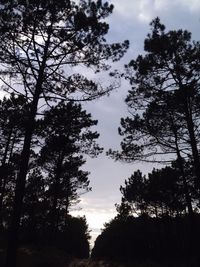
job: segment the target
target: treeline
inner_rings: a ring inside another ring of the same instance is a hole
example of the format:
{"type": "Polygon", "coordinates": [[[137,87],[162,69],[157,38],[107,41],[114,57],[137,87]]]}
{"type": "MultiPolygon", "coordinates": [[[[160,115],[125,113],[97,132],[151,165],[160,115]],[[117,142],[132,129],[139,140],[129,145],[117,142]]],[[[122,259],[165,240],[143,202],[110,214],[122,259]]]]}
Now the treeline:
{"type": "MultiPolygon", "coordinates": [[[[138,170],[129,178],[125,182],[125,186],[121,186],[120,190],[122,194],[122,200],[120,205],[117,205],[117,210],[121,216],[125,216],[130,215],[136,216],[147,215],[151,217],[160,218],[168,216],[171,217],[178,217],[183,216],[188,214],[187,203],[184,194],[184,187],[181,175],[176,163],[176,161],[172,166],[168,166],[161,169],[154,169],[147,177],[138,170]]],[[[199,211],[199,195],[197,190],[195,190],[194,183],[194,178],[190,177],[190,182],[188,185],[189,192],[191,199],[192,208],[197,212],[199,211]]],[[[191,220],[193,218],[190,216],[191,220]]],[[[191,170],[190,168],[188,172],[191,170]]]]}
{"type": "Polygon", "coordinates": [[[122,195],[122,204],[116,205],[118,213],[115,218],[106,224],[100,236],[97,237],[92,253],[92,258],[97,259],[103,259],[113,261],[120,261],[126,263],[138,262],[143,263],[149,261],[156,262],[161,264],[177,264],[182,267],[185,264],[194,264],[196,267],[199,261],[198,244],[200,237],[200,233],[199,226],[200,222],[199,207],[199,195],[194,190],[194,186],[190,185],[194,211],[192,218],[188,215],[187,206],[184,196],[183,183],[182,185],[181,176],[174,163],[170,168],[170,166],[160,169],[155,169],[146,177],[138,169],[129,179],[125,180],[125,185],[120,187],[122,195]]]}
{"type": "MultiPolygon", "coordinates": [[[[139,217],[128,216],[127,218],[121,217],[117,217],[107,224],[106,225],[100,236],[97,237],[94,248],[93,248],[91,257],[96,260],[101,259],[111,261],[122,262],[128,266],[135,264],[136,266],[140,264],[144,265],[151,264],[153,266],[198,266],[199,262],[198,244],[200,236],[199,226],[195,232],[196,238],[196,243],[191,237],[191,229],[188,227],[189,223],[187,216],[179,217],[169,217],[169,216],[161,218],[150,217],[146,215],[142,215],[139,217]]],[[[200,221],[199,213],[195,218],[197,224],[199,225],[200,221]]]]}
{"type": "MultiPolygon", "coordinates": [[[[102,233],[97,239],[92,253],[93,257],[100,257],[121,260],[154,260],[159,261],[163,264],[168,261],[179,261],[178,266],[185,261],[192,266],[198,266],[199,262],[198,253],[198,241],[200,237],[199,229],[200,171],[200,159],[199,155],[200,147],[199,139],[200,127],[200,85],[199,81],[200,75],[200,42],[192,41],[190,32],[181,30],[168,31],[157,17],[150,24],[151,30],[144,42],[145,55],[140,55],[125,66],[125,72],[120,75],[130,82],[130,89],[125,101],[129,110],[129,116],[121,119],[121,123],[118,134],[122,137],[121,150],[117,151],[110,149],[107,154],[116,160],[131,163],[138,161],[143,162],[160,163],[168,165],[160,170],[155,169],[145,177],[139,170],[125,181],[125,186],[121,186],[122,199],[121,204],[117,205],[118,216],[106,225],[102,233]]],[[[115,71],[114,76],[118,77],[120,73],[115,71]]]]}

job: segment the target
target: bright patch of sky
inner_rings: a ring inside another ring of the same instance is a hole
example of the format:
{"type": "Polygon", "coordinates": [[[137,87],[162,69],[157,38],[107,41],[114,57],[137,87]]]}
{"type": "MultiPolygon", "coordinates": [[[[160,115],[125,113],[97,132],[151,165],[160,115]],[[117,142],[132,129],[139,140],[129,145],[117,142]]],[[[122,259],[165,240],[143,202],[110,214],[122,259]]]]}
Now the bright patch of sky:
{"type": "Polygon", "coordinates": [[[177,0],[174,2],[178,5],[182,5],[183,7],[188,8],[188,11],[189,9],[191,13],[199,13],[200,9],[200,1],[198,0],[189,0],[191,1],[185,0],[177,0]]]}
{"type": "MultiPolygon", "coordinates": [[[[91,234],[90,247],[92,248],[94,244],[96,237],[101,233],[101,229],[103,229],[104,224],[109,221],[113,218],[115,217],[116,213],[115,209],[98,209],[98,213],[97,214],[96,209],[92,208],[88,208],[84,207],[82,211],[74,211],[70,213],[74,216],[83,216],[86,214],[87,214],[86,216],[87,220],[89,223],[91,234]]],[[[91,203],[87,203],[86,206],[91,205],[91,203]]]]}
{"type": "Polygon", "coordinates": [[[0,100],[1,100],[6,96],[8,96],[8,94],[2,90],[0,90],[0,100]]]}

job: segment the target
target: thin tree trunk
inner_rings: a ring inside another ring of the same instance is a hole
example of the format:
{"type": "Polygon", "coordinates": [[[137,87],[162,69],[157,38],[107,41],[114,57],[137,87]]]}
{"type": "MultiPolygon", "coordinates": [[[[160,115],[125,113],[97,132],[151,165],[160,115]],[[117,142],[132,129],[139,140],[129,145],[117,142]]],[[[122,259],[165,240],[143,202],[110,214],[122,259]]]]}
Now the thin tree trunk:
{"type": "Polygon", "coordinates": [[[9,132],[8,138],[6,144],[4,155],[3,159],[2,160],[2,164],[3,166],[6,162],[7,157],[9,149],[11,139],[13,131],[13,128],[11,128],[9,132]]]}
{"type": "Polygon", "coordinates": [[[58,217],[57,215],[58,211],[57,212],[58,199],[59,193],[60,179],[62,171],[62,165],[64,156],[64,152],[63,150],[59,156],[55,172],[55,178],[53,186],[54,186],[54,192],[53,201],[51,217],[51,222],[52,234],[52,239],[51,237],[52,241],[55,237],[57,229],[57,225],[58,217]]]}
{"type": "Polygon", "coordinates": [[[1,167],[2,171],[0,173],[0,187],[1,189],[4,177],[4,173],[3,171],[5,167],[6,163],[6,161],[8,154],[10,143],[13,129],[11,128],[8,136],[5,149],[2,161],[1,162],[1,167]]]}
{"type": "MultiPolygon", "coordinates": [[[[5,192],[8,176],[8,173],[4,175],[2,182],[1,188],[0,203],[0,226],[3,230],[3,203],[5,192]]],[[[16,132],[13,138],[9,154],[8,164],[9,164],[11,159],[14,147],[16,136],[16,132]]],[[[4,158],[7,159],[7,158],[8,157],[4,158]]]]}
{"type": "Polygon", "coordinates": [[[193,215],[194,211],[193,213],[192,203],[188,188],[187,180],[185,174],[183,165],[181,155],[180,157],[180,153],[178,153],[178,160],[179,170],[180,170],[183,182],[185,197],[187,205],[188,211],[188,213],[191,219],[193,219],[193,215]]]}
{"type": "Polygon", "coordinates": [[[16,260],[17,240],[19,227],[20,223],[20,219],[22,208],[24,193],[25,191],[26,177],[28,170],[28,166],[30,154],[30,149],[32,137],[33,132],[35,124],[35,119],[39,97],[40,91],[38,87],[38,91],[37,94],[35,94],[30,114],[28,126],[25,133],[25,136],[23,148],[21,156],[21,160],[20,165],[19,172],[16,183],[15,196],[14,200],[13,211],[10,229],[9,236],[7,254],[6,263],[6,267],[15,267],[16,265],[16,260]]]}
{"type": "Polygon", "coordinates": [[[15,143],[17,135],[17,131],[16,131],[13,138],[12,143],[10,150],[9,157],[9,162],[10,162],[12,157],[15,143]]]}
{"type": "Polygon", "coordinates": [[[192,206],[191,199],[188,188],[187,180],[185,174],[183,163],[183,162],[180,151],[179,147],[178,140],[177,130],[174,124],[173,117],[173,116],[171,117],[172,129],[174,134],[175,140],[176,151],[178,162],[179,170],[180,170],[183,182],[183,186],[184,190],[185,198],[187,204],[188,212],[191,222],[193,222],[193,210],[192,206]]]}
{"type": "Polygon", "coordinates": [[[185,198],[187,206],[189,219],[189,229],[188,227],[189,235],[189,240],[188,238],[189,246],[188,254],[191,258],[196,254],[194,253],[196,246],[195,248],[196,238],[196,226],[193,208],[192,207],[192,202],[188,187],[187,178],[186,180],[185,172],[183,164],[183,159],[182,159],[178,143],[178,139],[176,127],[174,125],[172,119],[173,130],[175,137],[175,141],[177,156],[178,164],[181,175],[182,176],[185,198]]]}
{"type": "Polygon", "coordinates": [[[192,117],[192,106],[190,102],[190,96],[188,96],[188,88],[187,86],[182,84],[181,78],[179,76],[178,80],[179,82],[179,89],[181,93],[183,96],[183,101],[185,118],[189,134],[190,144],[191,145],[193,161],[196,178],[196,184],[198,189],[200,189],[200,160],[198,150],[197,142],[195,134],[193,118],[192,117]]]}
{"type": "Polygon", "coordinates": [[[4,230],[3,229],[3,209],[3,201],[5,188],[7,180],[7,176],[8,176],[6,163],[9,150],[9,148],[11,140],[13,129],[11,128],[9,132],[9,134],[7,140],[5,149],[4,154],[2,161],[0,175],[0,229],[4,230]]]}
{"type": "Polygon", "coordinates": [[[190,113],[188,109],[186,109],[186,117],[187,125],[189,133],[191,147],[192,151],[194,166],[196,177],[196,184],[198,188],[199,190],[200,188],[200,162],[198,150],[197,145],[197,143],[194,130],[194,124],[192,118],[192,116],[191,111],[190,113]]]}

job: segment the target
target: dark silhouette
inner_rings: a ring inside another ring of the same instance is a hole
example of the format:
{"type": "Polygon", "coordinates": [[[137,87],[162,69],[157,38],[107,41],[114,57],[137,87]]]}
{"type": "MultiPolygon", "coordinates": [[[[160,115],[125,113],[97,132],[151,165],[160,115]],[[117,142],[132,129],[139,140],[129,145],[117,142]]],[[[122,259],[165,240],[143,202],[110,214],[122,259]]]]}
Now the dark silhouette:
{"type": "Polygon", "coordinates": [[[27,187],[25,197],[25,202],[26,212],[31,212],[29,215],[26,213],[26,219],[29,218],[29,222],[33,223],[32,196],[39,205],[45,206],[42,216],[46,226],[51,228],[51,239],[54,240],[54,235],[58,230],[60,226],[66,224],[66,217],[69,212],[69,208],[77,202],[80,195],[92,189],[89,186],[88,172],[80,169],[86,160],[82,156],[86,154],[94,157],[103,151],[95,141],[99,136],[98,132],[91,131],[91,127],[97,124],[97,120],[92,120],[91,115],[86,113],[79,105],[70,102],[66,104],[61,103],[45,112],[44,119],[38,121],[38,129],[40,133],[42,146],[39,154],[36,158],[27,180],[27,187]]]}
{"type": "MultiPolygon", "coordinates": [[[[89,256],[89,233],[85,218],[74,218],[69,215],[69,208],[78,202],[80,195],[90,190],[88,176],[89,172],[80,169],[86,161],[83,156],[88,155],[95,158],[102,150],[95,141],[100,135],[96,132],[91,130],[98,122],[92,119],[90,114],[83,110],[80,104],[76,104],[72,102],[57,104],[44,112],[44,117],[36,121],[36,127],[33,134],[31,155],[28,168],[24,200],[21,216],[19,232],[19,246],[47,247],[51,246],[64,251],[67,256],[81,258],[89,256]]],[[[8,99],[4,99],[0,104],[2,123],[0,128],[2,136],[2,167],[7,168],[7,173],[1,172],[3,184],[1,193],[2,203],[1,209],[2,221],[1,235],[6,235],[10,223],[12,206],[14,201],[14,191],[16,180],[16,173],[19,169],[19,161],[22,148],[21,144],[24,136],[24,130],[26,123],[26,116],[29,105],[27,105],[23,96],[18,97],[13,95],[8,99]],[[10,138],[10,128],[14,129],[10,138]],[[4,160],[5,156],[7,161],[4,160]]]]}
{"type": "MultiPolygon", "coordinates": [[[[139,170],[135,172],[128,180],[125,180],[125,187],[121,186],[120,190],[122,194],[122,203],[116,207],[119,213],[119,214],[136,215],[140,216],[144,214],[158,218],[159,217],[168,216],[173,217],[186,215],[188,212],[186,208],[187,207],[187,203],[184,196],[184,186],[181,175],[180,171],[176,167],[177,163],[173,163],[172,167],[168,166],[164,168],[160,169],[154,169],[147,177],[143,175],[139,170]]],[[[192,199],[191,207],[198,211],[198,205],[199,197],[194,188],[194,178],[191,177],[190,180],[189,192],[192,199]]]]}
{"type": "Polygon", "coordinates": [[[193,201],[192,204],[195,209],[196,213],[193,213],[193,223],[191,226],[191,221],[186,208],[187,206],[184,195],[184,186],[182,181],[180,172],[175,168],[176,162],[173,167],[166,167],[159,170],[154,169],[146,178],[138,169],[128,180],[125,180],[125,186],[121,186],[120,190],[122,194],[122,201],[120,205],[116,205],[118,214],[111,222],[106,224],[101,234],[96,241],[92,253],[92,258],[97,259],[102,259],[114,261],[121,261],[125,263],[143,263],[150,261],[161,264],[175,264],[182,266],[186,263],[197,267],[199,262],[198,249],[198,241],[200,237],[200,232],[199,227],[195,227],[200,223],[199,209],[198,205],[199,201],[199,197],[194,191],[194,186],[190,185],[190,192],[193,201]]]}
{"type": "Polygon", "coordinates": [[[6,214],[4,210],[4,205],[6,209],[7,204],[5,202],[5,194],[7,197],[7,203],[8,201],[8,194],[13,196],[11,185],[15,179],[16,173],[18,166],[17,162],[19,158],[22,146],[26,122],[26,114],[29,106],[27,102],[25,97],[21,96],[17,96],[12,93],[9,98],[4,98],[0,103],[0,132],[1,136],[0,147],[0,163],[1,161],[0,168],[0,227],[2,231],[3,229],[4,217],[6,214]]]}
{"type": "Polygon", "coordinates": [[[110,155],[117,160],[132,162],[137,160],[170,163],[172,159],[177,159],[184,183],[185,187],[185,196],[187,200],[188,210],[192,213],[185,174],[182,162],[184,160],[192,159],[196,180],[197,188],[200,180],[200,162],[198,153],[199,147],[198,135],[199,125],[199,92],[200,62],[199,57],[200,47],[198,42],[191,42],[191,33],[181,30],[165,32],[165,27],[157,17],[151,22],[152,31],[147,37],[144,42],[145,55],[139,55],[136,60],[131,60],[129,64],[125,66],[127,72],[123,75],[130,81],[131,88],[127,97],[126,102],[131,112],[132,116],[121,119],[121,126],[118,133],[124,138],[121,144],[122,151],[109,151],[110,155]]]}
{"type": "MultiPolygon", "coordinates": [[[[187,216],[177,217],[172,217],[168,216],[160,218],[153,218],[146,215],[142,215],[136,218],[132,216],[124,217],[118,216],[109,223],[105,225],[105,227],[101,235],[98,236],[95,242],[95,245],[92,251],[92,259],[101,259],[112,261],[117,261],[125,263],[128,263],[128,266],[140,265],[144,266],[149,265],[150,261],[152,266],[193,266],[197,267],[199,263],[198,243],[196,243],[195,252],[192,257],[189,253],[191,244],[190,241],[190,231],[188,227],[189,222],[187,216]]],[[[196,215],[196,220],[199,225],[200,222],[199,215],[196,215]]],[[[196,234],[199,240],[200,236],[199,229],[197,229],[196,234]]]]}
{"type": "Polygon", "coordinates": [[[14,267],[16,263],[17,233],[19,228],[23,199],[25,193],[26,179],[30,157],[32,137],[36,125],[35,120],[42,97],[48,105],[53,100],[69,100],[69,98],[75,99],[88,100],[95,99],[113,89],[113,86],[104,89],[94,82],[79,74],[71,73],[67,66],[76,66],[80,63],[86,67],[93,67],[98,71],[109,68],[105,61],[109,59],[114,60],[119,60],[124,54],[129,46],[127,41],[121,44],[107,44],[104,37],[107,34],[109,25],[103,20],[112,13],[113,6],[100,1],[94,2],[90,1],[77,3],[68,0],[54,1],[24,1],[2,1],[0,13],[0,54],[1,62],[5,63],[3,69],[5,75],[9,75],[11,81],[10,85],[2,78],[6,89],[26,96],[30,104],[30,109],[28,113],[23,146],[20,159],[19,170],[16,183],[15,195],[8,247],[6,267],[14,267]],[[15,87],[16,77],[21,83],[22,87],[15,87]]]}
{"type": "MultiPolygon", "coordinates": [[[[166,31],[165,26],[161,23],[159,18],[155,18],[151,23],[151,30],[144,42],[145,55],[139,55],[135,60],[131,60],[129,64],[125,66],[125,72],[123,75],[130,82],[131,88],[126,99],[126,103],[130,111],[130,116],[126,118],[122,118],[119,133],[123,138],[121,145],[121,151],[115,151],[109,150],[108,154],[116,160],[131,162],[137,161],[156,162],[168,164],[175,160],[179,173],[180,182],[182,186],[182,190],[179,194],[185,202],[189,216],[190,226],[191,245],[190,254],[195,250],[194,245],[197,241],[196,233],[198,226],[195,221],[194,216],[194,200],[199,203],[200,181],[199,134],[199,105],[200,93],[199,89],[200,65],[199,55],[200,51],[199,42],[191,41],[191,33],[182,30],[172,31],[166,31]],[[190,168],[189,174],[186,166],[189,161],[190,168]],[[195,191],[195,197],[191,194],[195,191]]],[[[175,206],[177,209],[177,213],[180,207],[177,202],[175,206]]],[[[166,184],[166,188],[170,183],[170,179],[166,184]]],[[[155,210],[157,213],[157,207],[155,206],[155,210]]]]}
{"type": "Polygon", "coordinates": [[[52,229],[48,226],[48,222],[44,221],[40,222],[42,224],[37,224],[34,230],[30,228],[31,221],[27,221],[26,218],[23,219],[22,226],[20,229],[19,234],[20,245],[28,247],[32,246],[35,248],[47,248],[53,247],[58,249],[66,254],[66,256],[73,258],[89,258],[89,242],[90,236],[87,223],[85,217],[73,217],[69,215],[65,215],[65,223],[59,225],[59,227],[54,235],[54,239],[50,241],[49,237],[53,234],[51,233],[52,229]],[[41,228],[43,223],[45,223],[45,227],[41,228]]]}

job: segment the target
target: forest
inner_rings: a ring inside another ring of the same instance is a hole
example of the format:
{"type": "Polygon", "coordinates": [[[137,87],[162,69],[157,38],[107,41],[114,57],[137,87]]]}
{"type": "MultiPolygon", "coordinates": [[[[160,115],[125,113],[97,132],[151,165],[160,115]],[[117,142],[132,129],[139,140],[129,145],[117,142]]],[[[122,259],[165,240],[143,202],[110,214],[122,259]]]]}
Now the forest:
{"type": "Polygon", "coordinates": [[[200,119],[200,42],[192,40],[192,34],[184,29],[167,31],[159,16],[150,21],[150,30],[144,41],[144,53],[129,61],[120,69],[112,70],[112,64],[123,59],[129,48],[129,40],[111,43],[106,40],[109,29],[109,17],[113,12],[114,6],[106,1],[82,0],[78,1],[64,0],[0,0],[0,86],[4,96],[0,101],[0,266],[7,267],[56,267],[96,266],[119,267],[165,267],[169,266],[198,267],[200,263],[199,249],[200,231],[200,157],[199,153],[200,119]],[[132,164],[136,162],[149,162],[159,164],[160,168],[155,168],[147,174],[138,169],[120,185],[121,203],[116,203],[117,214],[111,221],[106,223],[96,240],[92,251],[90,245],[91,233],[85,216],[73,217],[70,212],[78,203],[82,195],[92,190],[89,177],[91,171],[84,168],[88,157],[95,158],[102,154],[104,149],[107,157],[115,161],[132,164]],[[106,150],[98,143],[99,133],[95,128],[99,121],[82,105],[111,94],[124,79],[129,85],[129,90],[125,100],[129,115],[122,118],[117,132],[121,138],[120,148],[106,150]],[[109,73],[111,83],[104,85],[99,83],[93,78],[101,73],[109,73]]]}

